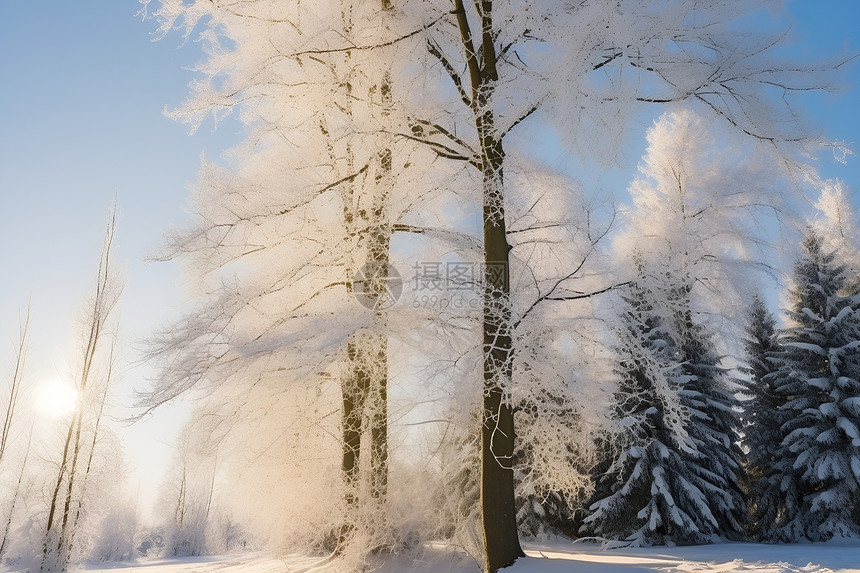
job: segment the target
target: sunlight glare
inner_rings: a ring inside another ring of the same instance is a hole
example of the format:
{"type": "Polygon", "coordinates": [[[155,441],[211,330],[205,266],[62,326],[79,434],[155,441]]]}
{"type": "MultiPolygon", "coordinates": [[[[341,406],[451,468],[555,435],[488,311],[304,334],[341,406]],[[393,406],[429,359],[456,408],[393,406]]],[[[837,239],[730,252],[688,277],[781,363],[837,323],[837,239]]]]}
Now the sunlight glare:
{"type": "Polygon", "coordinates": [[[67,381],[58,378],[45,381],[40,385],[36,391],[34,402],[34,408],[37,414],[45,418],[52,419],[58,419],[67,417],[74,411],[78,397],[76,389],[67,381]]]}

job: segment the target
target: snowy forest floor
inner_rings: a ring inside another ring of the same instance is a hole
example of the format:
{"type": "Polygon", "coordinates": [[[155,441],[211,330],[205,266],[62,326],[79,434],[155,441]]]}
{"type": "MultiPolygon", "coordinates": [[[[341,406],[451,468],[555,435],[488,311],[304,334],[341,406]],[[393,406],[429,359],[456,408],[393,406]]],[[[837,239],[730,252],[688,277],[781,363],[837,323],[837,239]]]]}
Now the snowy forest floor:
{"type": "MultiPolygon", "coordinates": [[[[680,572],[828,573],[833,572],[860,572],[860,541],[846,543],[772,545],[745,543],[731,543],[697,546],[601,550],[599,545],[577,544],[557,540],[544,543],[530,543],[523,546],[528,556],[504,571],[512,573],[641,573],[645,571],[680,572]]],[[[222,557],[205,557],[141,561],[137,563],[111,566],[89,565],[75,570],[88,573],[215,573],[292,573],[334,570],[319,565],[321,558],[293,555],[278,559],[260,554],[246,554],[222,557]]],[[[479,567],[468,556],[439,545],[428,549],[417,563],[411,558],[389,556],[373,566],[380,573],[479,573],[479,567]]]]}

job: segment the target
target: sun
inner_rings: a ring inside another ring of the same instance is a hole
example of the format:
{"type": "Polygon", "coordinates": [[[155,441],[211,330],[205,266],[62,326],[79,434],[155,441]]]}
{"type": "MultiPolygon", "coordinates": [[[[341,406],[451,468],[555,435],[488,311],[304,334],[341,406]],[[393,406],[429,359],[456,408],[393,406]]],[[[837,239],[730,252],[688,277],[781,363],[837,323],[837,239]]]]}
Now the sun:
{"type": "Polygon", "coordinates": [[[36,391],[34,401],[34,408],[37,414],[45,418],[54,419],[60,419],[69,416],[75,409],[78,398],[78,394],[75,388],[68,382],[61,379],[57,378],[47,380],[40,384],[36,391]]]}

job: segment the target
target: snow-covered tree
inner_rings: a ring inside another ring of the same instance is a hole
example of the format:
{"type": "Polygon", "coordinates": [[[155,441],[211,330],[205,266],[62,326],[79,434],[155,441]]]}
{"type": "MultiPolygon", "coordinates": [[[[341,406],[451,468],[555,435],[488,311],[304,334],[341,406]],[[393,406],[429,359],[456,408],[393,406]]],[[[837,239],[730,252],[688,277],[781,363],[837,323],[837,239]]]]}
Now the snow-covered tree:
{"type": "Polygon", "coordinates": [[[823,241],[823,251],[828,252],[838,252],[838,258],[848,274],[847,281],[856,282],[860,273],[860,241],[858,241],[856,225],[856,215],[851,203],[851,195],[845,184],[838,179],[824,181],[820,183],[821,188],[820,195],[816,205],[819,215],[812,220],[811,226],[823,241]]]}
{"type": "Polygon", "coordinates": [[[860,533],[860,403],[860,298],[853,283],[848,281],[838,252],[825,250],[825,243],[815,231],[809,229],[803,243],[801,255],[794,268],[793,279],[789,292],[790,308],[785,311],[790,324],[780,332],[779,349],[772,360],[777,369],[772,375],[787,418],[782,427],[783,440],[779,449],[772,483],[778,483],[786,505],[767,536],[775,540],[825,540],[835,537],[853,537],[860,533]]]}
{"type": "Polygon", "coordinates": [[[738,539],[743,534],[745,507],[740,485],[741,471],[741,452],[739,447],[740,407],[737,394],[740,389],[731,379],[726,368],[721,364],[723,357],[716,352],[716,340],[706,327],[693,319],[689,297],[690,287],[688,282],[676,290],[680,298],[669,303],[678,305],[673,327],[678,345],[683,375],[687,378],[680,391],[681,401],[689,414],[688,436],[695,451],[691,461],[693,480],[706,496],[709,510],[704,516],[710,518],[714,526],[712,535],[738,539]]]}
{"type": "Polygon", "coordinates": [[[521,536],[533,538],[557,532],[572,533],[573,514],[587,491],[587,475],[582,453],[576,451],[577,436],[589,435],[582,422],[583,417],[574,400],[563,394],[553,394],[551,389],[546,389],[542,392],[535,392],[533,401],[518,404],[516,415],[519,441],[515,459],[515,474],[518,530],[521,536]]]}
{"type": "Polygon", "coordinates": [[[674,290],[681,297],[668,302],[677,305],[674,317],[666,318],[660,308],[667,303],[667,291],[652,289],[642,277],[632,283],[623,297],[625,309],[618,337],[618,387],[614,394],[613,424],[610,435],[602,439],[607,457],[598,467],[596,496],[582,529],[584,533],[623,540],[638,545],[709,542],[722,535],[738,535],[743,507],[737,482],[738,458],[735,441],[733,404],[726,382],[726,372],[719,365],[719,358],[705,329],[691,320],[683,289],[674,290]]]}
{"type": "Polygon", "coordinates": [[[7,497],[7,505],[3,508],[6,512],[2,522],[0,522],[0,558],[0,563],[2,563],[8,549],[9,549],[12,539],[13,524],[16,517],[20,517],[22,506],[25,501],[24,497],[25,489],[28,484],[25,483],[25,473],[28,468],[28,462],[31,462],[30,457],[33,436],[31,431],[28,437],[27,443],[17,474],[8,485],[4,487],[7,492],[11,491],[11,495],[7,497]]]}
{"type": "Polygon", "coordinates": [[[75,405],[65,427],[65,435],[57,453],[56,472],[48,489],[48,512],[44,528],[40,571],[65,570],[72,557],[82,512],[86,512],[85,503],[92,501],[90,482],[94,468],[104,459],[97,450],[108,393],[117,376],[115,344],[111,345],[105,353],[105,340],[116,326],[113,313],[123,289],[123,281],[117,270],[112,248],[116,229],[116,211],[114,206],[111,211],[101,250],[94,291],[84,307],[80,326],[79,353],[73,364],[75,380],[75,405]]]}
{"type": "Polygon", "coordinates": [[[19,407],[24,385],[26,360],[29,344],[30,305],[28,305],[26,315],[19,316],[19,334],[15,349],[12,372],[10,374],[3,400],[0,404],[0,416],[2,420],[0,427],[0,482],[5,491],[11,491],[11,495],[6,495],[0,507],[0,564],[8,546],[9,536],[22,488],[22,483],[30,452],[32,439],[32,426],[24,454],[20,459],[7,455],[13,444],[23,433],[20,429],[21,424],[19,407]],[[15,460],[17,467],[12,466],[15,460]]]}
{"type": "MultiPolygon", "coordinates": [[[[791,217],[793,203],[786,192],[792,185],[768,149],[759,149],[688,107],[663,114],[647,132],[648,147],[639,167],[639,175],[630,186],[631,206],[623,208],[621,230],[616,236],[614,246],[617,253],[624,255],[635,249],[654,275],[672,275],[689,279],[691,311],[724,339],[742,335],[735,325],[743,323],[745,305],[756,284],[755,277],[758,272],[772,267],[773,251],[767,229],[774,218],[791,217]]],[[[625,260],[617,266],[632,272],[625,260]]]]}
{"type": "MultiPolygon", "coordinates": [[[[784,136],[760,88],[793,84],[788,67],[766,65],[767,85],[759,66],[768,49],[746,39],[738,52],[724,49],[739,43],[730,21],[741,15],[736,4],[720,2],[695,7],[696,18],[690,18],[691,5],[671,2],[657,6],[641,2],[567,4],[545,5],[485,1],[472,5],[456,0],[450,18],[441,25],[430,19],[451,10],[447,2],[421,3],[428,49],[448,87],[436,103],[422,97],[419,116],[435,118],[444,128],[434,141],[443,141],[457,152],[447,156],[474,165],[480,175],[484,258],[487,269],[508,269],[512,249],[506,230],[506,200],[517,193],[505,179],[506,147],[520,131],[516,126],[533,117],[543,117],[561,132],[599,154],[615,147],[637,104],[693,100],[755,137],[775,142],[784,136]]],[[[523,553],[517,544],[511,460],[515,449],[513,413],[509,403],[515,351],[509,325],[517,322],[517,310],[510,305],[510,274],[506,272],[486,273],[484,303],[484,369],[482,498],[488,572],[509,565],[523,553]]]]}
{"type": "Polygon", "coordinates": [[[762,539],[764,533],[775,521],[782,503],[779,485],[770,482],[768,478],[776,464],[776,452],[782,440],[781,427],[786,415],[780,408],[784,402],[773,385],[775,378],[769,375],[775,370],[770,360],[777,349],[775,320],[762,299],[756,295],[749,308],[749,319],[745,332],[743,365],[742,371],[745,377],[738,382],[743,387],[742,420],[742,445],[744,449],[744,480],[748,511],[747,534],[754,539],[762,539]]]}
{"type": "Polygon", "coordinates": [[[394,184],[409,190],[415,186],[408,164],[424,165],[436,154],[429,150],[414,151],[416,143],[405,138],[394,139],[392,99],[401,87],[392,85],[390,67],[400,64],[387,44],[403,27],[387,0],[372,3],[345,1],[299,4],[248,1],[226,6],[203,2],[162,2],[156,13],[165,32],[178,25],[190,34],[201,24],[204,39],[213,50],[202,69],[205,79],[194,86],[190,99],[173,115],[197,126],[206,115],[241,106],[242,121],[248,126],[248,139],[235,150],[235,162],[228,169],[209,163],[201,171],[196,217],[189,228],[173,235],[166,256],[183,258],[191,270],[200,272],[195,282],[202,292],[200,308],[165,332],[154,344],[154,354],[166,365],[164,377],[142,404],[151,408],[191,389],[208,391],[206,409],[218,409],[216,401],[229,399],[232,390],[218,391],[223,382],[259,388],[263,401],[245,400],[233,429],[244,433],[280,401],[272,395],[320,388],[321,410],[339,409],[341,418],[341,469],[345,485],[341,547],[356,528],[381,534],[373,546],[389,544],[384,508],[377,512],[374,527],[356,522],[362,504],[384,506],[388,479],[388,329],[385,309],[397,300],[389,288],[389,244],[394,230],[421,233],[421,226],[402,224],[401,215],[417,197],[393,193],[394,184]],[[329,390],[333,372],[339,377],[341,396],[336,399],[329,390]],[[370,42],[376,50],[357,48],[370,42]],[[337,47],[342,40],[355,49],[337,47]]]}
{"type": "Polygon", "coordinates": [[[462,426],[455,424],[445,430],[445,436],[441,443],[444,447],[440,453],[440,486],[434,496],[434,501],[439,509],[438,521],[440,525],[439,538],[449,539],[460,546],[478,562],[484,552],[481,527],[480,506],[480,433],[478,420],[473,414],[471,423],[462,426]]]}
{"type": "Polygon", "coordinates": [[[16,416],[20,401],[24,378],[29,341],[30,306],[28,305],[25,315],[19,316],[19,332],[18,341],[15,346],[13,369],[8,379],[6,390],[3,395],[3,400],[0,404],[0,417],[2,417],[2,424],[0,424],[0,469],[7,449],[15,434],[15,424],[20,415],[16,416]]]}
{"type": "Polygon", "coordinates": [[[138,510],[131,501],[117,496],[112,505],[100,518],[98,528],[93,537],[92,544],[87,553],[89,558],[101,562],[126,562],[133,561],[138,557],[135,543],[138,525],[137,514],[138,510]]]}
{"type": "MultiPolygon", "coordinates": [[[[617,522],[621,529],[601,528],[601,535],[622,536],[639,543],[708,541],[720,536],[738,538],[742,534],[745,510],[739,483],[741,453],[738,443],[740,409],[736,395],[740,388],[729,378],[723,355],[742,294],[748,286],[746,274],[759,262],[764,237],[755,225],[759,205],[779,206],[778,177],[765,173],[748,158],[738,157],[736,146],[715,136],[714,126],[689,109],[664,114],[648,133],[649,146],[640,168],[641,176],[630,187],[633,206],[625,212],[625,226],[614,244],[623,274],[635,269],[637,294],[627,297],[644,299],[648,309],[632,324],[627,316],[627,333],[619,349],[621,363],[629,362],[630,332],[650,332],[649,322],[659,324],[661,344],[671,346],[663,368],[676,368],[674,386],[668,385],[684,415],[683,439],[674,439],[679,457],[675,461],[684,465],[675,472],[694,488],[701,500],[692,504],[676,494],[678,508],[695,526],[666,514],[649,525],[625,518],[617,522]],[[674,525],[675,529],[657,531],[657,522],[674,525]]],[[[598,524],[603,511],[621,502],[617,493],[628,477],[616,465],[630,462],[630,446],[646,453],[645,443],[622,446],[614,469],[615,477],[600,478],[616,487],[598,484],[598,499],[608,500],[588,522],[598,524]]],[[[642,388],[641,409],[656,407],[654,392],[642,388]]],[[[627,403],[636,389],[628,385],[615,395],[616,402],[627,403]]],[[[626,417],[616,404],[615,425],[626,417]]],[[[732,134],[723,132],[721,137],[734,142],[732,134]]],[[[652,479],[632,471],[638,480],[652,479]]],[[[641,339],[633,347],[649,347],[641,339]]],[[[628,512],[641,509],[634,501],[628,512]]],[[[606,460],[600,467],[602,473],[607,473],[606,460]]]]}
{"type": "Polygon", "coordinates": [[[701,524],[697,519],[707,507],[705,496],[689,479],[686,456],[692,451],[687,432],[690,416],[681,402],[680,395],[684,380],[676,355],[677,347],[661,316],[655,312],[651,302],[656,295],[634,281],[622,297],[624,310],[618,335],[618,387],[614,394],[613,426],[611,435],[602,439],[605,458],[596,477],[596,497],[581,531],[591,535],[623,539],[635,544],[702,541],[701,524]]]}
{"type": "Polygon", "coordinates": [[[223,5],[202,0],[188,3],[171,0],[161,3],[166,30],[184,17],[188,34],[202,22],[211,50],[199,88],[182,113],[193,121],[240,106],[245,124],[255,127],[248,147],[261,155],[243,157],[243,180],[256,182],[238,192],[231,185],[204,217],[208,222],[181,249],[200,250],[199,265],[224,279],[226,266],[241,278],[233,285],[210,287],[201,312],[180,327],[176,373],[153,403],[169,399],[196,384],[221,383],[238,372],[252,385],[283,368],[293,381],[307,384],[343,350],[349,334],[374,325],[371,313],[358,316],[349,304],[347,281],[359,249],[343,248],[369,236],[350,232],[347,218],[360,184],[373,182],[380,150],[391,149],[395,191],[407,198],[393,212],[404,212],[420,198],[453,189],[478,212],[481,271],[479,278],[481,367],[476,371],[482,420],[482,511],[487,571],[495,572],[523,555],[517,537],[512,463],[516,449],[513,399],[518,326],[537,302],[580,300],[604,288],[579,290],[573,280],[579,259],[559,274],[554,286],[520,308],[514,296],[513,262],[524,250],[511,236],[509,206],[519,191],[510,178],[512,150],[519,138],[525,148],[533,139],[526,126],[554,126],[580,157],[612,161],[629,122],[644,105],[689,101],[755,139],[791,155],[801,138],[786,96],[793,91],[826,88],[825,69],[777,63],[772,56],[778,40],[738,32],[738,23],[752,7],[727,0],[702,5],[670,0],[656,4],[637,0],[608,3],[480,1],[416,0],[376,3],[325,2],[289,4],[258,0],[223,5]],[[385,84],[374,80],[382,66],[391,66],[391,109],[378,105],[385,84]],[[379,16],[390,6],[391,18],[379,16]],[[330,256],[346,252],[348,260],[330,256]]]}

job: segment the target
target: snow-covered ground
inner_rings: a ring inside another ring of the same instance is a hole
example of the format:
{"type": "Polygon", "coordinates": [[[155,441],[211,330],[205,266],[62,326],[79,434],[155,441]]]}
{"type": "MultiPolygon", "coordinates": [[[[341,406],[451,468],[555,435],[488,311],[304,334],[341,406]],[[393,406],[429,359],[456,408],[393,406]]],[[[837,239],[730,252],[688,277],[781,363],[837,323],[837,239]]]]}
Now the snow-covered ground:
{"type": "MultiPolygon", "coordinates": [[[[639,573],[645,571],[680,572],[826,573],[835,572],[860,572],[860,542],[848,543],[773,545],[734,543],[686,547],[655,547],[651,548],[602,550],[598,546],[557,541],[544,544],[526,544],[525,549],[528,557],[518,562],[505,573],[639,573]]],[[[80,572],[93,573],[314,573],[336,570],[318,557],[292,556],[277,559],[258,554],[233,556],[142,561],[135,564],[85,567],[80,572]]],[[[387,557],[377,570],[381,573],[480,573],[477,565],[468,557],[444,547],[437,547],[427,551],[420,563],[413,563],[412,559],[387,557]]]]}

